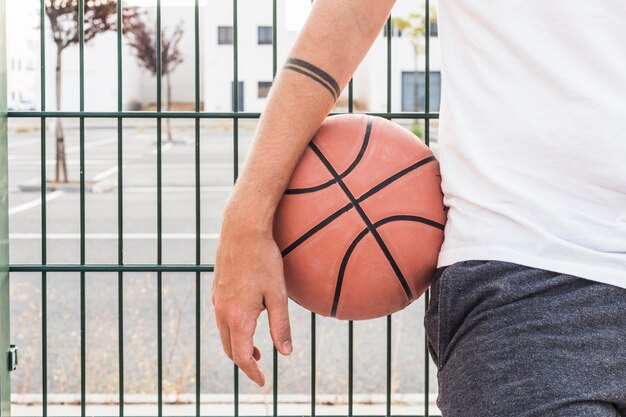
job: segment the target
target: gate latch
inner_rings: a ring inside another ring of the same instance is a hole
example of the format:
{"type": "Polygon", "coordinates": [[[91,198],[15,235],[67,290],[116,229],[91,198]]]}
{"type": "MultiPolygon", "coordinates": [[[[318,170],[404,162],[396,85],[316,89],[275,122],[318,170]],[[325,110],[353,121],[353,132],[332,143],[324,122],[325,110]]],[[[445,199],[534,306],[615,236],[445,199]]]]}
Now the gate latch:
{"type": "Polygon", "coordinates": [[[18,363],[18,351],[16,345],[11,344],[8,353],[8,368],[9,372],[16,370],[18,363]]]}

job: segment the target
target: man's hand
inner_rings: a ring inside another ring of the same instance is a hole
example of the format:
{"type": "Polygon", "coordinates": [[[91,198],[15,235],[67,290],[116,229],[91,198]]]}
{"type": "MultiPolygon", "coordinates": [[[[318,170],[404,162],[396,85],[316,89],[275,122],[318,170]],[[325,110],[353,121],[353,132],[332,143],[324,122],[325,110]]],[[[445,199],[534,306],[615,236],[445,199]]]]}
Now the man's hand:
{"type": "Polygon", "coordinates": [[[292,348],[286,289],[284,280],[282,256],[271,232],[250,226],[245,218],[225,218],[218,244],[212,290],[212,301],[223,347],[226,354],[251,379],[262,387],[265,380],[263,373],[258,363],[261,357],[261,351],[253,342],[257,319],[262,311],[267,308],[271,337],[278,351],[285,355],[291,354],[292,348]]]}

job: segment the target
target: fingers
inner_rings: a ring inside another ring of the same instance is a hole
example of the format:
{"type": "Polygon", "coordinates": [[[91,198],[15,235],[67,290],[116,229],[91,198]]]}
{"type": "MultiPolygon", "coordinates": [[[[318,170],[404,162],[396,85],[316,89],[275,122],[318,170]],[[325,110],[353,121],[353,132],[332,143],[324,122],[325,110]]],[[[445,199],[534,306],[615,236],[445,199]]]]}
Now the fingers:
{"type": "Polygon", "coordinates": [[[247,321],[243,319],[244,315],[240,312],[235,315],[229,315],[224,312],[221,307],[216,306],[216,321],[223,349],[227,356],[252,380],[262,387],[264,384],[264,376],[257,362],[261,359],[261,351],[253,342],[252,337],[254,333],[256,324],[256,320],[252,317],[247,321]]]}
{"type": "Polygon", "coordinates": [[[286,292],[277,290],[265,295],[265,303],[268,313],[269,324],[271,336],[276,349],[284,355],[288,355],[293,351],[288,310],[287,297],[286,292]]]}
{"type": "Polygon", "coordinates": [[[262,371],[257,361],[260,359],[260,351],[257,347],[253,345],[253,337],[257,320],[243,315],[230,322],[230,340],[232,352],[232,359],[237,365],[247,376],[261,387],[265,384],[265,379],[262,371]]]}
{"type": "Polygon", "coordinates": [[[230,335],[230,331],[226,320],[221,317],[223,316],[216,313],[216,321],[223,349],[225,353],[231,360],[233,359],[231,345],[230,335]]]}
{"type": "Polygon", "coordinates": [[[253,355],[254,359],[258,361],[261,359],[261,352],[259,348],[255,345],[254,344],[253,355]]]}

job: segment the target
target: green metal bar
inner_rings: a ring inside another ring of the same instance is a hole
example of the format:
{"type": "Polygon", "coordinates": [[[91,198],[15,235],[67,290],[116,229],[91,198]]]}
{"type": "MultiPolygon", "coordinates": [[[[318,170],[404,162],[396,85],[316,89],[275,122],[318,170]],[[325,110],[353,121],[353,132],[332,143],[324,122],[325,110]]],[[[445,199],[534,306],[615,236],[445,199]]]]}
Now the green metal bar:
{"type": "MultiPolygon", "coordinates": [[[[118,276],[118,372],[119,410],[119,416],[124,417],[124,315],[124,296],[123,272],[119,270],[118,276]]],[[[124,245],[123,234],[124,231],[123,222],[123,120],[120,116],[117,120],[117,131],[118,135],[117,142],[118,194],[118,265],[123,265],[124,261],[123,252],[124,245]]],[[[122,38],[123,28],[122,7],[122,2],[118,1],[116,9],[117,16],[117,83],[118,81],[117,90],[118,97],[117,106],[118,113],[123,110],[123,77],[122,38]]]]}
{"type": "MultiPolygon", "coordinates": [[[[354,323],[350,319],[348,327],[348,350],[349,360],[348,365],[349,369],[348,390],[348,416],[353,417],[353,406],[354,384],[354,334],[353,327],[354,323]]],[[[353,78],[351,78],[348,85],[348,112],[353,114],[353,78]]]]}
{"type": "Polygon", "coordinates": [[[311,311],[311,417],[315,417],[316,413],[316,314],[311,311]]]}
{"type": "Polygon", "coordinates": [[[239,416],[239,403],[238,399],[239,381],[239,374],[238,372],[239,368],[235,365],[233,368],[234,378],[233,376],[234,392],[234,415],[235,417],[239,416]]]}
{"type": "Polygon", "coordinates": [[[391,80],[391,74],[392,69],[391,65],[392,61],[392,41],[392,20],[390,15],[387,20],[387,26],[386,24],[387,34],[386,38],[387,42],[387,77],[386,75],[387,83],[387,90],[386,113],[389,114],[391,113],[391,87],[392,89],[391,80]]]}
{"type": "Polygon", "coordinates": [[[387,315],[387,331],[386,362],[387,383],[386,386],[386,415],[389,416],[391,415],[391,374],[392,370],[391,365],[392,356],[391,358],[392,328],[392,315],[387,315]]]}
{"type": "MultiPolygon", "coordinates": [[[[201,371],[201,272],[196,272],[195,276],[196,280],[195,287],[195,344],[196,364],[195,405],[196,417],[200,417],[201,371]]],[[[201,198],[200,189],[201,185],[200,180],[200,119],[196,116],[195,123],[195,201],[196,265],[200,265],[201,261],[201,198]]],[[[200,113],[200,37],[199,0],[195,0],[194,10],[195,28],[194,26],[195,42],[195,113],[200,113]]]]}
{"type": "MultiPolygon", "coordinates": [[[[425,89],[425,113],[430,114],[430,13],[429,15],[430,9],[429,0],[425,0],[425,5],[425,89]]],[[[424,414],[429,417],[429,379],[430,371],[429,352],[427,346],[428,342],[424,331],[424,355],[425,359],[424,370],[424,414]]],[[[424,138],[426,146],[430,146],[430,120],[425,120],[424,123],[425,127],[424,132],[425,138],[424,138]]],[[[429,289],[427,289],[423,295],[425,302],[425,308],[424,312],[428,311],[429,301],[429,289]]]]}
{"type": "MultiPolygon", "coordinates": [[[[239,94],[238,65],[238,12],[237,7],[238,3],[237,0],[233,0],[233,80],[233,113],[236,114],[239,112],[239,102],[238,98],[239,94]]],[[[234,176],[233,180],[235,183],[239,175],[238,158],[238,150],[239,128],[238,119],[233,118],[233,141],[234,153],[233,151],[234,159],[233,161],[234,165],[234,176]]]]}
{"type": "MultiPolygon", "coordinates": [[[[162,108],[162,47],[161,6],[161,0],[157,0],[156,45],[156,50],[157,56],[156,63],[157,69],[156,74],[157,88],[156,109],[159,116],[157,119],[157,264],[162,265],[162,119],[160,116],[162,108]]],[[[157,382],[158,396],[158,403],[157,405],[159,417],[163,416],[163,352],[162,329],[162,273],[160,270],[157,274],[157,358],[158,378],[157,382]]]]}
{"type": "Polygon", "coordinates": [[[2,360],[0,360],[0,417],[7,417],[11,416],[10,396],[11,392],[9,372],[7,357],[10,345],[10,315],[9,262],[9,245],[8,198],[8,158],[7,115],[7,83],[6,60],[6,34],[5,1],[0,0],[0,353],[2,360]]]}
{"type": "MultiPolygon", "coordinates": [[[[181,119],[259,119],[261,112],[201,112],[197,114],[194,112],[179,112],[175,111],[149,112],[138,111],[108,112],[85,112],[59,111],[13,111],[8,113],[8,118],[39,118],[43,117],[60,118],[111,118],[144,119],[164,118],[181,119]]],[[[391,119],[439,119],[439,113],[411,112],[407,111],[403,112],[361,112],[356,114],[363,114],[384,117],[391,119]]],[[[343,112],[331,112],[327,115],[336,115],[343,114],[343,112]]]]}
{"type": "MultiPolygon", "coordinates": [[[[81,379],[81,416],[86,417],[86,325],[85,302],[85,272],[81,270],[80,279],[80,317],[81,339],[81,353],[80,357],[81,379]]],[[[80,119],[80,189],[80,261],[81,265],[85,265],[85,156],[85,120],[82,116],[80,119]]],[[[79,19],[79,55],[80,113],[84,112],[84,42],[84,9],[85,1],[78,1],[79,19]]]]}
{"type": "MultiPolygon", "coordinates": [[[[272,376],[273,380],[272,390],[273,398],[273,416],[278,416],[278,353],[276,347],[272,344],[273,362],[272,376]]],[[[273,73],[273,80],[275,79],[277,68],[277,1],[273,0],[272,9],[272,61],[273,65],[272,69],[273,73]]]]}
{"type": "MultiPolygon", "coordinates": [[[[41,185],[41,259],[42,266],[47,264],[47,201],[46,197],[47,189],[45,185],[47,181],[47,176],[45,160],[46,160],[46,118],[42,117],[40,121],[40,132],[41,136],[40,147],[41,171],[40,181],[41,185]]],[[[48,368],[47,361],[47,273],[42,271],[41,282],[41,300],[42,318],[41,322],[42,344],[42,417],[47,417],[48,413],[47,406],[48,401],[47,394],[48,389],[47,378],[47,372],[48,368]]],[[[40,0],[40,73],[40,83],[41,111],[46,111],[46,84],[45,25],[45,0],[40,0]]]]}
{"type": "MultiPolygon", "coordinates": [[[[425,113],[428,114],[430,113],[430,53],[430,27],[429,0],[425,0],[425,55],[426,53],[425,62],[425,113]]],[[[424,124],[425,126],[425,143],[428,147],[430,143],[429,133],[430,129],[430,122],[426,120],[424,124]]]]}
{"type": "Polygon", "coordinates": [[[348,89],[348,96],[349,94],[348,100],[349,98],[348,107],[348,111],[349,113],[353,113],[353,78],[351,78],[349,82],[348,89]]]}
{"type": "Polygon", "coordinates": [[[214,264],[203,264],[199,265],[189,264],[162,264],[158,265],[152,264],[127,264],[123,265],[113,264],[88,264],[84,265],[72,264],[49,264],[45,265],[33,264],[12,264],[8,267],[10,272],[83,272],[213,272],[214,268],[214,264]]]}
{"type": "Polygon", "coordinates": [[[272,69],[273,79],[274,79],[277,72],[277,0],[273,0],[272,7],[273,12],[272,15],[272,55],[273,71],[272,69]]]}
{"type": "Polygon", "coordinates": [[[353,404],[354,368],[354,348],[353,339],[354,333],[353,328],[354,323],[351,319],[348,324],[348,345],[349,361],[348,365],[349,367],[348,374],[349,372],[348,387],[348,416],[353,416],[353,404]]]}
{"type": "MultiPolygon", "coordinates": [[[[238,113],[238,97],[239,93],[238,78],[238,19],[237,0],[233,0],[232,4],[233,16],[233,76],[232,93],[233,113],[238,113]]],[[[238,127],[239,129],[238,119],[233,118],[233,163],[234,167],[233,178],[233,182],[236,183],[238,176],[238,127]]],[[[234,381],[234,417],[239,417],[239,369],[237,365],[233,363],[234,381]]]]}
{"type": "Polygon", "coordinates": [[[272,415],[275,417],[278,415],[278,370],[277,366],[278,360],[278,352],[274,345],[273,348],[273,377],[272,398],[272,402],[273,402],[272,406],[273,411],[272,415]]]}
{"type": "MultiPolygon", "coordinates": [[[[392,319],[391,315],[387,315],[387,344],[386,348],[387,356],[387,364],[386,393],[386,415],[391,416],[391,339],[391,335],[392,319]]],[[[387,112],[391,113],[391,75],[392,68],[391,64],[392,38],[392,20],[390,15],[387,21],[387,112]]]]}

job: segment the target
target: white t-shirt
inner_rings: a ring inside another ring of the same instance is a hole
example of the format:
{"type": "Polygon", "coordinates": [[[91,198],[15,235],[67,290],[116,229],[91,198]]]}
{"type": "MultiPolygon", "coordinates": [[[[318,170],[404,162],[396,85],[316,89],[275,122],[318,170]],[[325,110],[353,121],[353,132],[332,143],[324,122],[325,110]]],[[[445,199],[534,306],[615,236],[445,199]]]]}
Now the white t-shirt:
{"type": "Polygon", "coordinates": [[[442,57],[442,96],[439,133],[439,157],[445,203],[449,208],[444,240],[437,267],[468,259],[501,260],[577,276],[626,288],[626,0],[438,0],[439,33],[442,57]]]}

